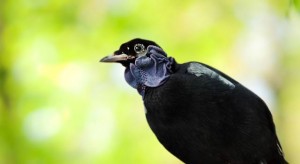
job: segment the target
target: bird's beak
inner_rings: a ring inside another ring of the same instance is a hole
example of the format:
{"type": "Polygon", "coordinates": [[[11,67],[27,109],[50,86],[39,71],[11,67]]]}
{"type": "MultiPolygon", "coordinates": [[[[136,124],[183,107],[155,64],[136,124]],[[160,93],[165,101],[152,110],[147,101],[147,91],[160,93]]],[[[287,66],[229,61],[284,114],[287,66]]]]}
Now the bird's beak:
{"type": "Polygon", "coordinates": [[[125,54],[116,55],[114,54],[112,55],[110,55],[105,57],[100,60],[100,62],[112,62],[125,61],[131,58],[131,57],[125,54]]]}

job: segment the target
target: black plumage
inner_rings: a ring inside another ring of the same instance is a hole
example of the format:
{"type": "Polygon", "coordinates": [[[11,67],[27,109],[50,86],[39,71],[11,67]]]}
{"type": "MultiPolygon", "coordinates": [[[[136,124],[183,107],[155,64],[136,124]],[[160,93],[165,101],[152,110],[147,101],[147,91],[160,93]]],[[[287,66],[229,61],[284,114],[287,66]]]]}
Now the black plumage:
{"type": "Polygon", "coordinates": [[[213,164],[225,163],[236,164],[282,164],[286,163],[276,132],[271,113],[262,99],[239,83],[225,74],[218,70],[205,64],[197,62],[191,62],[179,64],[172,58],[167,56],[163,50],[154,42],[141,39],[134,39],[126,43],[122,44],[119,50],[115,51],[113,55],[103,58],[101,62],[118,62],[125,66],[125,78],[128,83],[139,91],[142,96],[146,110],[146,117],[150,127],[160,142],[166,149],[185,163],[192,164],[204,163],[213,164]]]}

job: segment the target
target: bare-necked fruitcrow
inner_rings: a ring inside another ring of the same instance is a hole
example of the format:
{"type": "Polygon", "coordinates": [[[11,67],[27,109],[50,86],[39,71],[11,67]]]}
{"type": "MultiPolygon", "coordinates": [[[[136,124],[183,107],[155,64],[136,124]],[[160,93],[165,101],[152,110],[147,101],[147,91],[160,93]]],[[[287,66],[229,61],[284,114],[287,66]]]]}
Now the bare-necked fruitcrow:
{"type": "Polygon", "coordinates": [[[262,99],[232,78],[218,70],[205,64],[197,62],[190,62],[179,64],[171,57],[167,57],[167,55],[161,47],[152,41],[140,39],[134,39],[121,45],[119,49],[110,56],[104,57],[100,62],[114,62],[121,63],[125,68],[125,78],[128,84],[137,90],[142,97],[146,111],[146,117],[150,127],[155,134],[160,143],[170,152],[184,162],[190,164],[278,164],[282,164],[287,163],[284,158],[281,146],[277,137],[271,113],[262,99]]]}

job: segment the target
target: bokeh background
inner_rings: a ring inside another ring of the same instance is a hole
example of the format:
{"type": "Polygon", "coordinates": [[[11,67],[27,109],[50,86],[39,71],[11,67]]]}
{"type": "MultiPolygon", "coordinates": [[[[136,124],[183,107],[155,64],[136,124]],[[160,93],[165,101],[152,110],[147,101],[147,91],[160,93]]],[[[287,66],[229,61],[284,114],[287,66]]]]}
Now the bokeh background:
{"type": "Polygon", "coordinates": [[[189,0],[185,1],[175,0],[153,1],[145,0],[1,0],[0,9],[0,163],[7,164],[81,164],[85,163],[96,164],[180,164],[181,162],[171,155],[160,145],[148,126],[144,116],[142,100],[135,90],[128,86],[123,77],[124,68],[118,64],[108,64],[98,63],[99,59],[119,48],[120,44],[136,37],[151,39],[160,44],[169,55],[175,57],[178,62],[201,61],[219,69],[236,79],[262,97],[271,109],[277,127],[277,131],[288,161],[293,164],[300,163],[300,93],[300,2],[295,0],[224,0],[220,1],[202,0],[189,0]]]}

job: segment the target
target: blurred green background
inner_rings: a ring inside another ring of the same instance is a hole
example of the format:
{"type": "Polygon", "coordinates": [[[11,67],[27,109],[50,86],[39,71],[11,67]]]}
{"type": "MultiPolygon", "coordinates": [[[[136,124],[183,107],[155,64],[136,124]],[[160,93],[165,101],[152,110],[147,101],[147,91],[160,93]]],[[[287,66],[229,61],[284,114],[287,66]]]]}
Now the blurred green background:
{"type": "Polygon", "coordinates": [[[299,1],[289,0],[266,1],[252,0],[225,0],[221,1],[199,0],[176,0],[154,1],[147,0],[1,0],[0,5],[0,146],[0,164],[32,164],[49,163],[72,164],[92,163],[107,164],[172,164],[181,163],[161,146],[148,126],[144,116],[142,100],[138,93],[127,84],[123,77],[124,68],[120,65],[98,63],[99,59],[118,49],[120,44],[136,37],[151,39],[160,44],[169,55],[175,57],[178,62],[199,61],[212,65],[233,77],[262,97],[271,109],[277,127],[277,131],[288,161],[292,163],[300,163],[300,104],[299,100],[300,84],[300,26],[299,1]]]}

